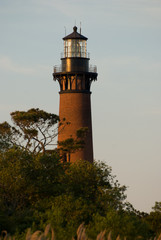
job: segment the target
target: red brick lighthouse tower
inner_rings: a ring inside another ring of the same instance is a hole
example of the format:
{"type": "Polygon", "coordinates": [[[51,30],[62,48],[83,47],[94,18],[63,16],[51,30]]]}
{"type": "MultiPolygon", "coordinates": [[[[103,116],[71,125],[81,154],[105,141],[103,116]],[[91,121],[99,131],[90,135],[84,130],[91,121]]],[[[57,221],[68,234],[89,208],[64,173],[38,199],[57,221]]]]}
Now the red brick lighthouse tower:
{"type": "Polygon", "coordinates": [[[90,87],[93,80],[97,80],[97,71],[96,66],[89,66],[89,53],[87,53],[87,38],[79,33],[77,31],[77,27],[75,26],[72,33],[67,36],[63,37],[64,43],[64,51],[61,57],[61,66],[55,66],[54,69],[53,78],[59,82],[60,88],[60,97],[59,114],[60,120],[64,118],[71,123],[65,127],[63,131],[58,134],[58,141],[62,141],[68,138],[76,136],[76,131],[83,127],[87,127],[88,131],[87,135],[85,139],[85,147],[80,150],[70,154],[66,159],[67,161],[74,162],[81,159],[93,162],[93,149],[92,132],[91,109],[91,102],[90,95],[91,97],[90,87]]]}

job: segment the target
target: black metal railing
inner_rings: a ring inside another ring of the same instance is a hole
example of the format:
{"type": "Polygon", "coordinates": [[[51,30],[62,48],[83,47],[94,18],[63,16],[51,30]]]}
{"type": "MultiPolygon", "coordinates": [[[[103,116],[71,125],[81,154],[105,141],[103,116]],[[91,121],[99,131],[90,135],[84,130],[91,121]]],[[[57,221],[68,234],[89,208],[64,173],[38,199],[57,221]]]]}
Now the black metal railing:
{"type": "MultiPolygon", "coordinates": [[[[53,72],[56,73],[63,72],[62,67],[61,65],[55,65],[53,68],[53,72]]],[[[97,73],[97,66],[95,65],[90,65],[89,68],[88,72],[97,73]]]]}

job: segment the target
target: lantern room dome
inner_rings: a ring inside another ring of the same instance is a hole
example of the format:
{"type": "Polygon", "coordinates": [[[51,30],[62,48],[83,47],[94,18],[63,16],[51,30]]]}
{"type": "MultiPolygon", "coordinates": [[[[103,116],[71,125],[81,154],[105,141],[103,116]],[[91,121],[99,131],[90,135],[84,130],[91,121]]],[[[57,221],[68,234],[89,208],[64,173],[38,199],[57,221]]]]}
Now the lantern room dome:
{"type": "Polygon", "coordinates": [[[63,40],[73,39],[77,39],[86,40],[89,38],[86,38],[86,37],[82,35],[77,32],[77,28],[75,25],[73,28],[73,33],[70,34],[64,37],[63,40]]]}

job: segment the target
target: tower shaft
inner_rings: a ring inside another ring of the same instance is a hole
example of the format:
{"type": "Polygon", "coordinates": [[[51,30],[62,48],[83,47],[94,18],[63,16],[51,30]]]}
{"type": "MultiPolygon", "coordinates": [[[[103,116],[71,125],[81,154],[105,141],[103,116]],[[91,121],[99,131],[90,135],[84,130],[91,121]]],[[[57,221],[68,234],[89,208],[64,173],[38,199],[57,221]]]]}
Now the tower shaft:
{"type": "Polygon", "coordinates": [[[65,119],[70,122],[58,136],[58,141],[63,141],[70,137],[75,138],[76,138],[76,131],[81,128],[83,127],[87,127],[88,128],[87,135],[85,138],[85,143],[84,148],[81,149],[75,152],[70,154],[70,160],[67,156],[67,160],[71,162],[74,162],[81,159],[86,160],[90,162],[93,162],[93,152],[92,131],[91,110],[91,102],[90,98],[91,94],[90,93],[76,92],[71,92],[69,93],[60,93],[59,118],[60,116],[60,119],[66,118],[65,119]]]}
{"type": "Polygon", "coordinates": [[[73,27],[74,32],[67,36],[63,38],[64,42],[64,51],[61,58],[61,64],[59,67],[55,65],[54,69],[53,78],[58,81],[60,86],[60,90],[59,94],[60,96],[59,113],[60,120],[64,119],[71,124],[68,124],[64,129],[59,131],[58,138],[59,143],[66,140],[70,138],[76,139],[76,134],[79,129],[83,128],[87,128],[87,134],[84,140],[85,142],[84,148],[77,149],[74,153],[73,151],[67,153],[64,160],[72,162],[79,160],[86,160],[93,163],[93,152],[92,131],[91,108],[91,95],[90,88],[92,81],[97,80],[97,72],[96,67],[89,67],[89,55],[87,52],[86,44],[87,38],[77,32],[77,28],[73,27]]]}

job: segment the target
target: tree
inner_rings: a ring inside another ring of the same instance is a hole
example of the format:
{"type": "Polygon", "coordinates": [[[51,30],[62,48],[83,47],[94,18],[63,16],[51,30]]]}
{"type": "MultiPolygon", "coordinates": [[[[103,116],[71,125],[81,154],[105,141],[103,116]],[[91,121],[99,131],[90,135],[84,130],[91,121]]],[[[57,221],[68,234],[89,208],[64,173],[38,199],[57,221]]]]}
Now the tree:
{"type": "Polygon", "coordinates": [[[0,124],[0,149],[4,150],[13,146],[17,146],[26,150],[36,153],[41,152],[45,153],[45,152],[49,146],[54,145],[54,141],[58,133],[58,122],[59,124],[59,131],[62,131],[64,127],[68,124],[64,118],[61,123],[58,116],[54,114],[48,113],[42,110],[36,109],[33,108],[27,111],[16,111],[11,113],[11,118],[13,122],[14,126],[12,126],[6,122],[0,124]]]}
{"type": "Polygon", "coordinates": [[[156,234],[154,235],[158,236],[160,233],[161,235],[161,202],[155,202],[155,204],[153,208],[152,206],[153,211],[151,211],[149,215],[146,218],[147,221],[150,225],[152,232],[156,234]]]}
{"type": "Polygon", "coordinates": [[[17,137],[19,134],[15,128],[10,126],[9,123],[7,123],[6,121],[0,124],[0,152],[5,151],[10,148],[13,147],[14,144],[17,138],[17,137]]]}
{"type": "Polygon", "coordinates": [[[0,198],[4,203],[8,209],[10,213],[24,208],[24,207],[37,201],[41,198],[47,198],[55,196],[62,194],[62,180],[61,180],[65,170],[65,166],[59,159],[59,157],[56,151],[51,154],[44,154],[40,153],[36,155],[30,153],[26,151],[19,149],[11,149],[6,152],[1,154],[0,155],[0,198]]]}
{"type": "Polygon", "coordinates": [[[62,185],[62,178],[65,173],[66,165],[61,162],[59,156],[56,151],[49,153],[48,152],[44,154],[42,153],[34,154],[19,148],[13,148],[6,151],[0,153],[0,217],[0,230],[6,229],[8,231],[14,233],[17,227],[20,232],[31,226],[34,221],[34,215],[36,203],[40,207],[39,203],[42,198],[44,200],[44,204],[41,211],[45,211],[47,203],[53,198],[60,195],[64,192],[64,185],[62,185]]]}
{"type": "Polygon", "coordinates": [[[96,163],[92,164],[86,161],[81,161],[71,164],[67,164],[66,168],[63,175],[61,175],[60,186],[64,189],[59,195],[49,199],[49,197],[47,203],[44,197],[40,199],[39,203],[37,202],[35,215],[36,217],[35,221],[40,223],[39,228],[43,228],[48,221],[52,224],[59,239],[68,240],[66,239],[71,239],[76,230],[83,221],[87,226],[93,224],[93,216],[97,213],[101,216],[106,216],[107,212],[113,207],[113,211],[115,211],[115,215],[117,215],[117,209],[124,208],[124,202],[123,202],[126,197],[124,193],[126,189],[124,186],[119,186],[118,182],[114,178],[111,172],[111,168],[105,164],[101,163],[96,163]]]}
{"type": "MultiPolygon", "coordinates": [[[[147,231],[141,219],[136,215],[131,207],[125,209],[125,201],[126,197],[125,193],[126,187],[120,185],[113,175],[110,167],[103,163],[97,163],[91,164],[86,161],[82,161],[71,164],[62,162],[59,157],[56,151],[34,154],[19,148],[12,148],[0,154],[0,226],[4,228],[12,234],[24,232],[27,228],[33,226],[33,231],[41,229],[49,222],[53,225],[55,232],[59,240],[66,240],[71,239],[79,225],[84,222],[88,230],[89,235],[93,240],[97,233],[105,229],[108,231],[112,230],[114,237],[119,233],[122,237],[125,233],[128,239],[134,239],[138,234],[143,237],[143,229],[146,236],[147,231]]],[[[25,239],[22,236],[15,239],[25,239]]]]}
{"type": "MultiPolygon", "coordinates": [[[[105,229],[113,231],[114,235],[120,234],[121,236],[126,235],[128,239],[136,239],[138,234],[148,240],[148,232],[145,218],[130,205],[125,202],[126,197],[125,193],[126,187],[120,185],[113,175],[110,167],[104,163],[98,162],[90,163],[86,161],[79,161],[72,164],[63,162],[57,150],[48,148],[54,145],[54,140],[58,133],[58,128],[61,132],[68,123],[64,118],[61,123],[58,116],[38,109],[31,109],[27,111],[16,111],[11,114],[13,126],[6,122],[0,124],[0,226],[13,233],[16,231],[20,233],[32,225],[35,230],[43,227],[48,223],[54,224],[56,234],[59,234],[59,239],[67,240],[71,238],[79,225],[83,222],[86,224],[90,237],[95,238],[96,234],[105,229]]],[[[64,154],[69,154],[82,148],[85,143],[84,139],[88,130],[87,128],[82,128],[77,131],[75,139],[71,138],[59,143],[59,150],[64,154]]],[[[159,222],[161,213],[161,203],[156,203],[154,210],[147,221],[150,224],[152,232],[156,231],[158,233],[161,229],[159,222]]]]}
{"type": "Polygon", "coordinates": [[[85,144],[85,139],[88,131],[88,127],[83,127],[79,129],[76,132],[76,137],[74,138],[68,138],[63,141],[60,141],[58,142],[60,155],[64,162],[67,158],[70,159],[70,154],[80,150],[80,149],[84,148],[85,144]]]}

